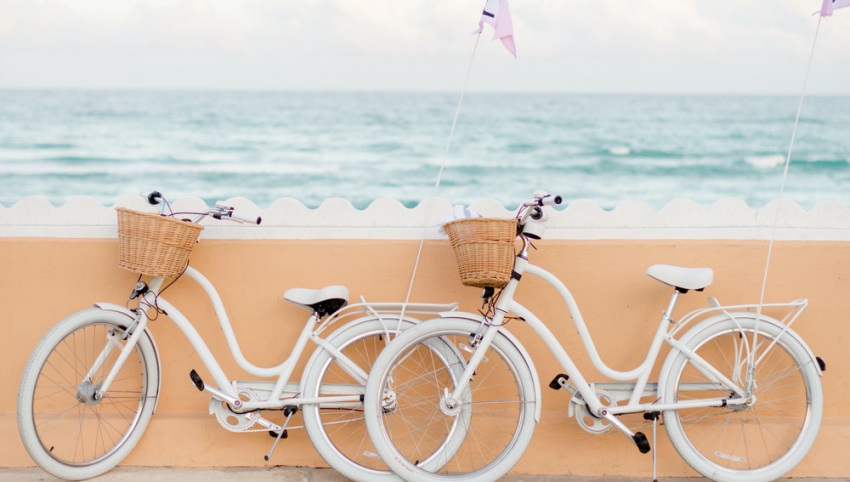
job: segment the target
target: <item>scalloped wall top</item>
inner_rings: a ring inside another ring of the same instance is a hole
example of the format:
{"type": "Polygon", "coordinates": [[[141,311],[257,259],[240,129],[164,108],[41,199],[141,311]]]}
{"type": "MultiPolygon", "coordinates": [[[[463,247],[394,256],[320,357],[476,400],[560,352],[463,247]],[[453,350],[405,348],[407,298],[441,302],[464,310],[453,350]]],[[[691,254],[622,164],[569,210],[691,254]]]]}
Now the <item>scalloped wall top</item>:
{"type": "MultiPolygon", "coordinates": [[[[773,202],[760,210],[753,209],[740,199],[725,198],[706,210],[691,200],[677,200],[669,203],[658,213],[640,201],[624,201],[609,212],[592,202],[579,200],[549,212],[545,237],[552,239],[767,239],[809,241],[850,241],[850,207],[838,202],[824,202],[807,212],[791,201],[773,202]]],[[[205,220],[206,229],[201,237],[208,239],[400,239],[443,239],[437,225],[452,213],[452,204],[444,198],[429,198],[412,208],[407,208],[395,199],[378,199],[365,209],[359,210],[346,200],[335,198],[326,200],[317,209],[310,209],[294,198],[279,199],[266,209],[261,209],[246,198],[233,198],[226,201],[241,211],[262,216],[263,221],[260,226],[205,220]]],[[[27,197],[10,207],[0,207],[0,237],[39,237],[106,238],[117,236],[114,206],[156,212],[140,197],[120,198],[113,207],[106,207],[89,197],[77,197],[58,207],[39,197],[27,197]]],[[[479,200],[468,207],[485,216],[506,218],[515,214],[494,200],[479,200]]],[[[201,211],[208,207],[199,198],[182,198],[170,204],[174,211],[201,211]]]]}

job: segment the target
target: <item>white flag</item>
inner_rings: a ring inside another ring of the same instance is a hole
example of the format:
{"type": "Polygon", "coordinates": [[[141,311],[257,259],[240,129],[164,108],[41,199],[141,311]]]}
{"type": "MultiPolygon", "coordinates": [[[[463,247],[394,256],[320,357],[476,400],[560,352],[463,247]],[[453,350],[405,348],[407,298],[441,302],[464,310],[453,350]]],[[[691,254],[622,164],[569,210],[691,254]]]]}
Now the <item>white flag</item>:
{"type": "Polygon", "coordinates": [[[850,0],[824,0],[822,6],[820,14],[822,16],[831,16],[834,10],[839,8],[850,7],[850,0]]]}
{"type": "Polygon", "coordinates": [[[512,22],[508,5],[507,0],[486,0],[479,24],[479,29],[474,33],[481,33],[483,30],[483,24],[486,23],[492,26],[495,30],[493,39],[500,39],[509,52],[516,58],[516,49],[513,38],[513,33],[512,22]]]}

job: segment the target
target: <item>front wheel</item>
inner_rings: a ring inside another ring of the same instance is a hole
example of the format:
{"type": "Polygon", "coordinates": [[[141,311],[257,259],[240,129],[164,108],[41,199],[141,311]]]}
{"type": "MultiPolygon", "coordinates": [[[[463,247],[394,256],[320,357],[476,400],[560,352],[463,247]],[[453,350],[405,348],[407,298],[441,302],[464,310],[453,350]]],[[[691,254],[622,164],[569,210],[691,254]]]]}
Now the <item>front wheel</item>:
{"type": "Polygon", "coordinates": [[[481,323],[463,319],[446,318],[423,322],[399,335],[381,354],[376,361],[366,387],[365,410],[366,424],[376,449],[384,461],[403,478],[413,482],[456,480],[483,482],[496,480],[509,471],[521,457],[530,442],[534,427],[537,403],[535,380],[521,350],[504,334],[497,334],[469,381],[462,378],[468,358],[477,350],[475,340],[481,323]],[[462,380],[466,386],[455,400],[451,397],[462,380]]]}
{"type": "MultiPolygon", "coordinates": [[[[683,459],[698,472],[711,479],[723,482],[764,482],[776,480],[794,468],[804,457],[814,442],[822,419],[823,399],[819,368],[805,345],[792,330],[782,333],[782,327],[774,322],[764,321],[759,323],[751,316],[737,316],[737,323],[729,319],[703,322],[684,335],[682,341],[699,356],[740,386],[746,387],[748,378],[747,355],[754,345],[754,333],[758,330],[755,367],[751,402],[743,405],[672,410],[664,412],[664,421],[670,440],[683,459]]],[[[664,403],[695,401],[706,398],[733,398],[737,397],[697,369],[690,358],[677,350],[669,355],[662,372],[668,374],[660,390],[664,403]]]]}
{"type": "Polygon", "coordinates": [[[107,393],[100,397],[96,395],[125,343],[122,336],[131,319],[120,313],[92,308],[69,316],[50,330],[35,348],[24,371],[19,390],[17,413],[19,430],[24,446],[34,461],[45,471],[59,478],[77,480],[95,477],[108,471],[125,458],[140,439],[152,415],[159,389],[159,370],[157,353],[149,333],[142,333],[136,345],[120,369],[107,393]]]}

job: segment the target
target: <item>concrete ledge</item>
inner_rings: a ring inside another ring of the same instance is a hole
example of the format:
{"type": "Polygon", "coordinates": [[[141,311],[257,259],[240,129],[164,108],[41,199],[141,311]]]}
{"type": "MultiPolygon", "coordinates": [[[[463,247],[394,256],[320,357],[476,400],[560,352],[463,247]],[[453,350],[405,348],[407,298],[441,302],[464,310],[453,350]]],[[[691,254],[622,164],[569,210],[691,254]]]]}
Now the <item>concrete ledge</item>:
{"type": "MultiPolygon", "coordinates": [[[[772,239],[791,241],[850,241],[850,207],[837,202],[824,202],[807,212],[794,202],[774,202],[760,210],[753,209],[741,200],[729,198],[719,201],[707,211],[691,200],[675,200],[656,213],[641,201],[623,201],[615,210],[607,211],[588,201],[576,201],[551,213],[547,226],[547,239],[772,239]]],[[[318,209],[309,209],[296,199],[280,199],[264,210],[245,198],[234,198],[227,201],[241,210],[263,216],[262,226],[249,226],[205,220],[205,239],[408,239],[440,239],[437,224],[452,213],[451,202],[440,198],[427,199],[414,208],[407,208],[394,199],[379,199],[363,210],[358,210],[345,199],[328,199],[318,209]]],[[[57,208],[42,197],[28,197],[9,208],[0,207],[0,237],[116,238],[114,206],[153,212],[157,211],[140,197],[119,199],[113,207],[106,207],[87,197],[76,198],[57,208]]],[[[482,200],[471,204],[470,209],[486,216],[509,218],[515,213],[493,200],[482,200]]],[[[201,211],[208,207],[198,198],[184,198],[171,203],[174,211],[201,211]]]]}

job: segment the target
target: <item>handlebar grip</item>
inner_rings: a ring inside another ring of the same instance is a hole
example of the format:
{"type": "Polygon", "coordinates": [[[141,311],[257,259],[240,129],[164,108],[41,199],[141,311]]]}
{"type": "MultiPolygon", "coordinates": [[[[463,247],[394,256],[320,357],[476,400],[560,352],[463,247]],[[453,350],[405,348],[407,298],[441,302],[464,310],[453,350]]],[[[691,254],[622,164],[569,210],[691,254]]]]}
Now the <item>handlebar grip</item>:
{"type": "Polygon", "coordinates": [[[558,205],[562,203],[563,199],[560,195],[552,196],[547,194],[547,196],[539,199],[538,206],[549,206],[558,205]]]}
{"type": "Polygon", "coordinates": [[[243,214],[235,209],[230,212],[230,216],[232,219],[240,221],[257,225],[261,224],[262,220],[261,216],[254,216],[246,214],[243,214]]]}
{"type": "Polygon", "coordinates": [[[162,199],[162,194],[157,191],[153,191],[147,195],[147,201],[152,205],[156,205],[160,203],[162,199]]]}

